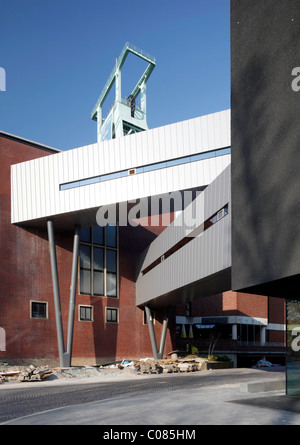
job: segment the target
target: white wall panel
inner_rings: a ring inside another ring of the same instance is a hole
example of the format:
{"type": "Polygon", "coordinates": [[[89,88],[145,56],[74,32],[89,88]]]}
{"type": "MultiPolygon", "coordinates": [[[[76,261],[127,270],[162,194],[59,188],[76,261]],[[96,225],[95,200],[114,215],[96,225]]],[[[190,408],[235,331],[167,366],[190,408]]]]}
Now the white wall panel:
{"type": "Polygon", "coordinates": [[[58,190],[60,184],[163,161],[230,145],[230,110],[201,117],[113,140],[81,147],[12,166],[12,222],[19,222],[51,216],[131,199],[209,184],[224,168],[230,161],[230,155],[205,160],[137,175],[62,191],[58,190]]]}

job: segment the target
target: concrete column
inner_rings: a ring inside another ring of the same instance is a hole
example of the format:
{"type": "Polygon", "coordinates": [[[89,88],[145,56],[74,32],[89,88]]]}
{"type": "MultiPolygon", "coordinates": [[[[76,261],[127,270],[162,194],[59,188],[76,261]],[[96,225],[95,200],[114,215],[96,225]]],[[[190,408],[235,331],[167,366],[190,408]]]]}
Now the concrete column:
{"type": "Polygon", "coordinates": [[[165,344],[167,329],[168,325],[168,321],[169,317],[170,309],[168,308],[166,313],[164,317],[161,336],[160,343],[160,345],[158,354],[158,358],[161,359],[163,357],[163,353],[165,344]]]}
{"type": "Polygon", "coordinates": [[[150,308],[147,306],[145,306],[145,310],[147,319],[147,321],[149,332],[151,343],[153,354],[154,359],[158,359],[158,354],[156,341],[153,323],[153,319],[152,317],[150,308]]]}
{"type": "Polygon", "coordinates": [[[65,357],[68,362],[67,366],[71,366],[72,352],[73,337],[74,323],[75,307],[76,297],[77,284],[78,270],[78,261],[79,247],[80,231],[79,226],[76,226],[75,229],[73,247],[73,253],[72,270],[70,290],[69,312],[68,317],[67,345],[67,350],[65,354],[65,357]]]}
{"type": "Polygon", "coordinates": [[[261,328],[260,335],[260,345],[265,345],[266,341],[266,328],[267,330],[266,326],[262,326],[261,328]]]}
{"type": "Polygon", "coordinates": [[[238,339],[237,330],[237,324],[233,324],[232,327],[232,340],[236,340],[238,339]]]}
{"type": "Polygon", "coordinates": [[[63,329],[61,309],[60,296],[59,281],[58,276],[57,261],[55,241],[53,221],[50,218],[47,222],[48,237],[49,243],[49,247],[51,267],[52,280],[54,301],[55,309],[56,325],[58,346],[60,363],[61,368],[65,366],[64,359],[64,344],[63,329]]]}

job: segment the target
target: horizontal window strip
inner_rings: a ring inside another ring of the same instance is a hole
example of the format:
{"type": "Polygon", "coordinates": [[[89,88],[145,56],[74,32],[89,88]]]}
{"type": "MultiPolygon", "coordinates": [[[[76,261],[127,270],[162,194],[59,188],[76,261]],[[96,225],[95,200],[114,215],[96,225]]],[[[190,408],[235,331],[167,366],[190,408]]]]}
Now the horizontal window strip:
{"type": "Polygon", "coordinates": [[[161,162],[133,168],[128,169],[112,173],[101,175],[94,177],[66,183],[60,185],[60,190],[62,191],[87,185],[121,178],[137,174],[139,174],[157,170],[175,166],[177,165],[181,165],[211,158],[230,154],[232,148],[229,147],[221,149],[215,150],[188,156],[161,162]]]}

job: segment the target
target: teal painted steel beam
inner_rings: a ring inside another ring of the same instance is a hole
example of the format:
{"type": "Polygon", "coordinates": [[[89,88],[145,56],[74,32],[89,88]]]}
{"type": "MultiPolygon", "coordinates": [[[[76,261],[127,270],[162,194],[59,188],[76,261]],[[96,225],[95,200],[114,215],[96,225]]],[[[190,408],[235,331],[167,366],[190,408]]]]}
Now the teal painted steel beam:
{"type": "Polygon", "coordinates": [[[151,55],[136,47],[128,42],[127,41],[119,57],[116,62],[115,66],[110,75],[95,105],[91,114],[91,119],[97,121],[97,111],[99,107],[101,108],[114,83],[115,83],[117,73],[120,72],[125,62],[129,52],[144,60],[149,64],[145,71],[133,90],[133,96],[136,98],[140,90],[141,85],[148,80],[153,70],[156,65],[156,59],[151,55]]]}
{"type": "Polygon", "coordinates": [[[151,74],[155,66],[156,65],[148,65],[148,66],[138,82],[132,92],[131,95],[135,98],[137,97],[140,91],[142,84],[147,81],[151,74]]]}

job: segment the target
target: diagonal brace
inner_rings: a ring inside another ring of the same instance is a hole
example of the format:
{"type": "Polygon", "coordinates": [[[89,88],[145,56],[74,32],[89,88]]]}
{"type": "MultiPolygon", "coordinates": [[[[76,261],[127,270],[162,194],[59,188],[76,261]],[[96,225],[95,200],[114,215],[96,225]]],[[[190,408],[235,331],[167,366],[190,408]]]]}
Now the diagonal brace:
{"type": "Polygon", "coordinates": [[[61,367],[67,367],[71,366],[72,348],[73,341],[74,319],[75,309],[76,293],[78,270],[79,238],[79,226],[75,227],[73,250],[72,270],[70,291],[69,312],[67,338],[67,350],[65,350],[63,328],[61,308],[60,292],[55,241],[53,221],[50,218],[47,222],[47,226],[49,245],[53,291],[55,309],[56,325],[57,336],[60,364],[61,367]]]}
{"type": "Polygon", "coordinates": [[[161,334],[159,350],[157,348],[156,338],[155,335],[153,323],[153,320],[149,306],[145,306],[145,310],[147,319],[147,321],[151,343],[153,354],[154,359],[160,359],[163,357],[163,353],[165,344],[168,322],[170,312],[170,308],[168,308],[164,317],[162,330],[161,334]]]}

